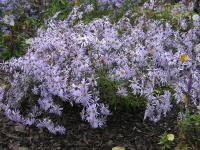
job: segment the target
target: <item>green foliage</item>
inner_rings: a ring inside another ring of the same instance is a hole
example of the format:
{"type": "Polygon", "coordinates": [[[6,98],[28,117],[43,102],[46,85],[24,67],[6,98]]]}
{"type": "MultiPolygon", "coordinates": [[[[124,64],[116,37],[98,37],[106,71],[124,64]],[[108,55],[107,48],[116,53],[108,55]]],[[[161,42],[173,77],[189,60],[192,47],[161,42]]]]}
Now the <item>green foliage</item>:
{"type": "Polygon", "coordinates": [[[180,29],[180,27],[179,20],[184,18],[185,19],[186,19],[188,23],[190,23],[189,27],[188,25],[188,30],[192,24],[192,15],[196,14],[195,13],[191,11],[177,11],[175,15],[172,14],[172,10],[173,8],[177,8],[177,10],[180,6],[181,8],[180,4],[176,3],[175,4],[171,3],[167,3],[163,5],[163,9],[161,10],[154,10],[146,9],[145,8],[144,13],[146,17],[162,21],[164,23],[168,22],[172,25],[175,30],[180,29]]]}
{"type": "Polygon", "coordinates": [[[95,18],[102,18],[104,16],[109,16],[110,20],[111,18],[112,23],[116,23],[118,21],[124,16],[127,11],[134,12],[132,13],[136,12],[140,14],[139,11],[139,6],[145,2],[139,2],[139,1],[134,3],[130,0],[126,0],[126,1],[123,6],[119,9],[120,8],[115,8],[115,7],[112,9],[103,9],[99,8],[98,4],[96,0],[88,0],[88,4],[93,4],[94,8],[95,9],[91,12],[85,15],[84,14],[83,21],[84,19],[85,23],[89,23],[91,21],[95,18]],[[130,5],[127,5],[128,4],[130,5]]]}
{"type": "Polygon", "coordinates": [[[102,18],[103,16],[107,16],[112,13],[111,12],[110,10],[102,10],[94,9],[94,10],[84,16],[83,19],[85,23],[89,23],[91,21],[95,18],[102,18]]]}
{"type": "Polygon", "coordinates": [[[71,10],[73,6],[73,4],[68,2],[69,1],[61,0],[52,0],[50,4],[46,10],[43,16],[42,17],[43,19],[47,19],[52,16],[55,15],[56,12],[60,12],[57,18],[61,20],[65,19],[71,10]]]}
{"type": "MultiPolygon", "coordinates": [[[[21,14],[18,18],[13,21],[15,21],[15,25],[13,26],[9,26],[9,29],[12,33],[8,35],[4,35],[1,31],[0,34],[0,46],[2,50],[0,52],[0,60],[6,60],[12,57],[13,56],[17,57],[21,56],[25,54],[25,50],[28,46],[25,41],[30,38],[35,36],[35,34],[37,30],[40,26],[44,26],[44,20],[45,20],[52,16],[57,12],[60,11],[60,13],[57,18],[62,20],[63,19],[68,15],[71,10],[73,4],[70,3],[66,1],[60,0],[51,0],[49,6],[45,8],[44,6],[39,6],[41,7],[39,11],[40,13],[37,14],[37,19],[33,16],[28,16],[28,17],[23,14],[21,14]]],[[[11,12],[14,13],[18,13],[16,9],[15,11],[17,12],[11,12]]],[[[4,25],[5,24],[0,24],[0,27],[4,25]]],[[[35,3],[31,4],[34,5],[34,4],[35,3]]]]}
{"type": "Polygon", "coordinates": [[[183,120],[182,125],[183,130],[187,130],[189,126],[192,126],[194,128],[200,129],[200,115],[198,114],[192,114],[194,115],[189,115],[183,120]]]}
{"type": "MultiPolygon", "coordinates": [[[[104,102],[108,104],[110,108],[114,110],[133,111],[140,110],[144,110],[146,105],[146,98],[139,95],[133,95],[132,91],[130,87],[128,87],[128,83],[127,83],[124,81],[114,81],[110,80],[108,76],[106,76],[106,72],[105,70],[101,70],[98,74],[98,79],[97,81],[100,93],[100,97],[104,102]],[[128,91],[128,96],[120,96],[116,94],[117,92],[118,87],[120,87],[121,86],[126,87],[128,91]]],[[[167,90],[173,93],[174,92],[172,88],[169,86],[158,86],[154,92],[155,95],[160,95],[164,94],[164,91],[167,90]]],[[[175,103],[175,98],[172,98],[172,103],[175,103]]]]}
{"type": "Polygon", "coordinates": [[[144,109],[146,104],[146,100],[145,98],[138,95],[135,95],[135,96],[131,93],[131,89],[129,87],[128,90],[128,96],[125,97],[119,96],[116,94],[118,86],[120,86],[122,83],[119,81],[111,81],[106,75],[103,71],[99,73],[98,76],[99,77],[97,81],[100,93],[100,97],[104,102],[108,104],[111,109],[116,110],[131,111],[135,111],[139,109],[144,109]]]}
{"type": "Polygon", "coordinates": [[[26,53],[24,52],[26,51],[24,51],[27,45],[26,45],[25,41],[28,36],[26,33],[22,33],[14,32],[10,35],[1,35],[1,38],[0,45],[2,48],[2,52],[0,54],[0,60],[6,60],[12,57],[13,56],[19,57],[20,56],[26,53]]]}
{"type": "Polygon", "coordinates": [[[181,141],[183,141],[188,144],[191,145],[199,145],[200,143],[200,137],[199,139],[200,131],[200,115],[199,113],[195,113],[193,114],[188,111],[187,112],[185,118],[179,123],[180,135],[179,137],[181,141]]]}

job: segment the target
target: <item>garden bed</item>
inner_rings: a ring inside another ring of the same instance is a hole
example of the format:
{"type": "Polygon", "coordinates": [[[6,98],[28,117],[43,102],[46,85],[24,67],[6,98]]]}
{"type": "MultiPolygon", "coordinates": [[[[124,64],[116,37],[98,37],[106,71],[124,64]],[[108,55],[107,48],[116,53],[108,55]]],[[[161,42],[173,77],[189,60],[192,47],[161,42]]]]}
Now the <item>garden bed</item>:
{"type": "Polygon", "coordinates": [[[178,1],[164,0],[74,0],[47,0],[43,1],[37,0],[0,0],[0,150],[62,149],[71,150],[125,150],[163,150],[170,149],[177,150],[200,149],[200,35],[200,4],[198,0],[189,1],[185,0],[178,1]]]}
{"type": "Polygon", "coordinates": [[[100,129],[91,129],[88,124],[80,120],[79,111],[80,110],[74,109],[70,106],[68,106],[66,111],[66,115],[62,116],[65,118],[65,125],[67,129],[66,135],[62,136],[58,135],[53,135],[43,130],[31,127],[27,127],[23,128],[23,126],[14,123],[5,118],[1,112],[0,119],[0,149],[17,149],[22,148],[20,150],[30,149],[39,150],[59,149],[74,150],[109,150],[116,146],[122,146],[126,148],[126,150],[151,150],[161,149],[160,145],[158,145],[159,140],[161,135],[166,131],[174,133],[176,125],[176,118],[173,113],[166,118],[162,119],[159,123],[155,124],[145,121],[143,121],[143,112],[137,112],[133,113],[127,112],[120,112],[114,113],[108,120],[107,127],[100,129]]]}

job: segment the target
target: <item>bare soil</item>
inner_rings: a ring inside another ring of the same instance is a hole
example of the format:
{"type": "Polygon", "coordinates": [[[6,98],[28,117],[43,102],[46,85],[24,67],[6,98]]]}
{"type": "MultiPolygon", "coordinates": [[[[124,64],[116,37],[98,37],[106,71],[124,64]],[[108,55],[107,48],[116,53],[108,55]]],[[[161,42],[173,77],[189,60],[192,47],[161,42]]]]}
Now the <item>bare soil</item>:
{"type": "Polygon", "coordinates": [[[16,123],[12,122],[5,118],[1,111],[0,116],[0,150],[110,150],[116,146],[122,146],[126,148],[126,150],[157,150],[161,149],[160,145],[158,144],[160,137],[165,131],[175,133],[176,123],[176,117],[171,113],[168,117],[163,119],[157,123],[148,122],[143,120],[143,111],[129,112],[113,112],[113,115],[108,118],[107,124],[104,128],[96,129],[91,129],[87,122],[81,121],[79,113],[79,109],[75,108],[67,107],[64,118],[67,131],[66,135],[63,136],[59,135],[53,135],[44,130],[33,127],[25,127],[16,123]]]}

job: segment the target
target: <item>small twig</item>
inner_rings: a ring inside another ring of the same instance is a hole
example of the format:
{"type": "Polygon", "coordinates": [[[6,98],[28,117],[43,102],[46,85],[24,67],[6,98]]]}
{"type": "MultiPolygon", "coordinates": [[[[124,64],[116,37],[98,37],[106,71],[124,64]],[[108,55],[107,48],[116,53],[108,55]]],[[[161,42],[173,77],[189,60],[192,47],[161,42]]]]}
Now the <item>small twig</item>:
{"type": "Polygon", "coordinates": [[[22,138],[6,133],[2,132],[0,132],[1,133],[10,138],[18,139],[18,140],[22,138]]]}

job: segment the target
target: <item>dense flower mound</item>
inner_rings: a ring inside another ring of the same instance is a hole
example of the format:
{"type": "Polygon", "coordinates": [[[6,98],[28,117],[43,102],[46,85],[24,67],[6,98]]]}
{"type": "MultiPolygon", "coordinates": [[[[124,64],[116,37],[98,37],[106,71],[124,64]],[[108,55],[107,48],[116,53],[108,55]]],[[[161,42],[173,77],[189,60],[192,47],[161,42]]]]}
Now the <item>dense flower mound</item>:
{"type": "MultiPolygon", "coordinates": [[[[10,26],[15,26],[15,21],[19,19],[22,16],[38,18],[39,15],[37,14],[39,10],[40,7],[48,6],[49,4],[49,0],[43,0],[42,2],[37,0],[36,1],[24,0],[1,0],[0,3],[0,10],[1,8],[0,15],[0,23],[3,23],[3,25],[1,28],[2,32],[5,34],[10,34],[10,26]]],[[[43,9],[42,11],[44,11],[43,9]]]]}
{"type": "MultiPolygon", "coordinates": [[[[40,128],[44,127],[54,134],[58,133],[65,134],[65,127],[58,125],[53,116],[61,116],[64,105],[61,105],[61,101],[82,106],[81,118],[89,122],[93,128],[104,126],[106,120],[106,116],[111,115],[108,108],[101,100],[97,82],[99,70],[105,70],[109,79],[120,81],[120,85],[116,94],[123,96],[127,96],[127,89],[131,89],[133,95],[139,94],[147,99],[146,111],[144,117],[156,122],[172,108],[171,98],[175,97],[177,103],[184,102],[186,106],[193,105],[199,105],[200,91],[200,29],[196,22],[200,22],[199,18],[194,20],[195,22],[188,31],[178,30],[174,30],[171,25],[157,20],[149,19],[144,16],[137,18],[135,23],[131,23],[129,17],[131,14],[127,13],[119,22],[112,24],[109,18],[96,19],[85,25],[81,20],[83,13],[79,7],[75,7],[66,20],[57,22],[53,20],[49,21],[47,29],[38,29],[38,35],[32,40],[26,55],[17,59],[13,58],[9,62],[12,74],[10,80],[9,90],[4,93],[3,86],[0,91],[1,106],[8,118],[14,121],[29,125],[35,125],[40,128]],[[29,108],[23,108],[24,102],[28,104],[29,108]],[[159,86],[162,90],[158,90],[159,86]],[[2,98],[5,94],[5,99],[2,98]]],[[[89,10],[85,9],[86,13],[89,10]]]]}

